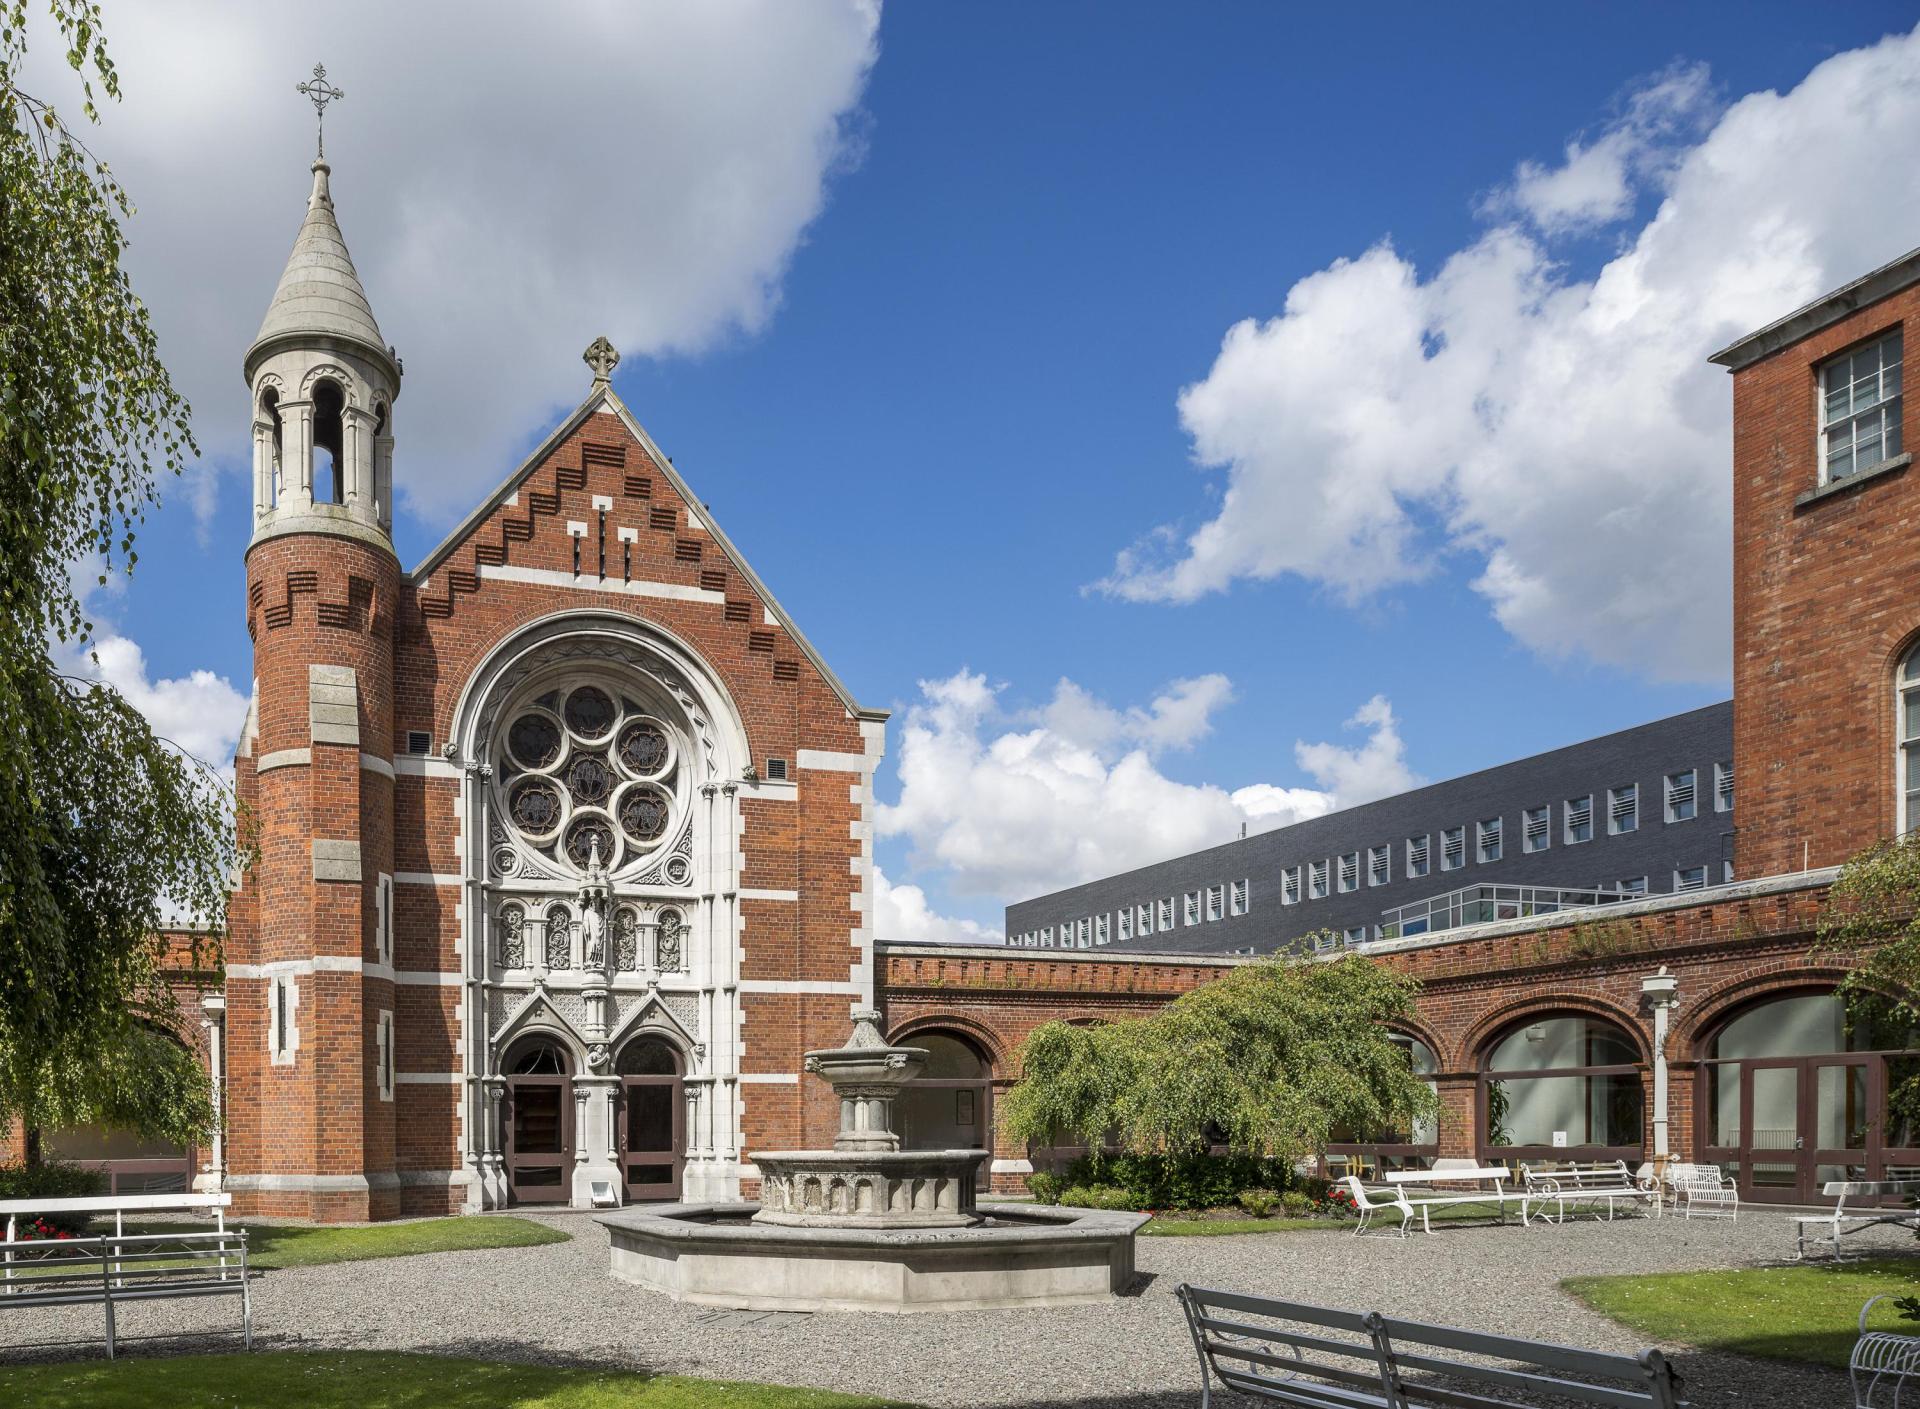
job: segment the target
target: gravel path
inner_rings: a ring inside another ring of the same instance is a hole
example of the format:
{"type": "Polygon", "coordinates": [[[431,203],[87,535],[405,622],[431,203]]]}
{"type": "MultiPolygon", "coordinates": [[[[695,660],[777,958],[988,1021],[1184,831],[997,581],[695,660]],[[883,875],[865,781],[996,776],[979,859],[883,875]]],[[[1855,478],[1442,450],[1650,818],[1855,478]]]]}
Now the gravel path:
{"type": "MultiPolygon", "coordinates": [[[[567,1244],[417,1256],[265,1273],[254,1292],[256,1334],[265,1347],[422,1349],[514,1359],[642,1367],[665,1372],[833,1388],[907,1398],[932,1406],[1158,1409],[1197,1403],[1197,1363],[1172,1289],[1182,1281],[1409,1316],[1600,1349],[1636,1351],[1641,1340],[1557,1289],[1562,1276],[1749,1265],[1778,1259],[1792,1244],[1784,1214],[1748,1209],[1737,1222],[1644,1219],[1546,1228],[1452,1227],[1431,1237],[1360,1239],[1333,1233],[1140,1239],[1138,1261],[1146,1282],[1132,1295],[1105,1306],[1043,1311],[754,1317],[685,1306],[609,1279],[605,1231],[584,1215],[540,1215],[573,1235],[567,1244]]],[[[1845,1376],[1827,1370],[1681,1350],[1675,1360],[1698,1407],[1847,1404],[1845,1376]]],[[[25,1343],[100,1335],[100,1312],[95,1308],[0,1313],[0,1362],[55,1352],[28,1350],[25,1343]]],[[[232,1304],[224,1300],[139,1304],[119,1313],[122,1335],[232,1326],[232,1304]]],[[[1913,1238],[1902,1230],[1876,1229],[1856,1236],[1875,1250],[1911,1251],[1913,1238]]]]}

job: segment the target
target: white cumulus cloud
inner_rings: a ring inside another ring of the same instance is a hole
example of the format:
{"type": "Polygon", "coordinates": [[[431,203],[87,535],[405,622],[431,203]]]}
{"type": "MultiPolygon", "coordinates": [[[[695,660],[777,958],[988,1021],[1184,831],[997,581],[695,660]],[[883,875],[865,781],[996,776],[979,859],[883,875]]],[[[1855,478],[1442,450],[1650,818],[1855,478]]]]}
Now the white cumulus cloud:
{"type": "MultiPolygon", "coordinates": [[[[1211,728],[1211,714],[1233,698],[1227,677],[1214,675],[1173,682],[1148,705],[1117,709],[1064,679],[1044,708],[1024,713],[1005,712],[986,676],[963,669],[946,679],[920,681],[921,695],[903,714],[895,740],[899,799],[878,809],[877,833],[908,840],[915,873],[940,874],[950,893],[1011,901],[1230,840],[1241,831],[1274,828],[1416,785],[1423,780],[1408,769],[1392,709],[1382,696],[1367,702],[1349,723],[1368,737],[1352,746],[1297,743],[1295,760],[1319,788],[1253,783],[1235,790],[1169,779],[1156,761],[1165,751],[1190,746],[1211,728]]],[[[894,917],[896,924],[921,923],[910,909],[894,917]]]]}
{"type": "Polygon", "coordinates": [[[873,869],[873,933],[881,941],[933,941],[953,943],[1000,943],[1003,939],[1002,931],[971,919],[946,916],[935,912],[921,886],[910,884],[893,885],[879,866],[873,869]]]}
{"type": "Polygon", "coordinates": [[[61,666],[74,675],[103,682],[113,687],[144,716],[155,732],[209,767],[228,775],[249,700],[225,678],[202,668],[180,677],[153,679],[142,648],[130,639],[107,628],[97,637],[90,650],[61,650],[61,666]]]}
{"type": "MultiPolygon", "coordinates": [[[[315,113],[293,89],[318,57],[346,95],[327,112],[326,136],[338,216],[383,332],[406,359],[406,376],[395,412],[397,487],[429,519],[449,519],[516,464],[529,431],[587,392],[580,352],[601,333],[631,357],[688,352],[765,325],[801,235],[822,209],[831,177],[860,156],[858,103],[877,53],[878,0],[793,4],[785,0],[652,1],[569,6],[442,0],[290,7],[221,0],[106,0],[104,24],[125,96],[87,136],[137,202],[128,260],[135,286],[152,308],[164,359],[193,404],[203,449],[242,457],[250,420],[238,373],[304,213],[315,113]]],[[[34,13],[28,87],[81,118],[52,24],[34,13]]],[[[197,510],[209,511],[210,481],[186,487],[197,510]]]]}
{"type": "Polygon", "coordinates": [[[1480,563],[1474,584],[1509,634],[1544,657],[1578,656],[1664,679],[1724,680],[1730,643],[1730,392],[1726,373],[1704,361],[1715,348],[1906,250],[1920,227],[1920,184],[1891,175],[1887,155],[1920,144],[1920,31],[1827,59],[1788,93],[1754,92],[1710,116],[1705,71],[1687,67],[1662,75],[1626,101],[1622,117],[1596,137],[1571,143],[1558,167],[1521,163],[1511,186],[1482,204],[1496,224],[1425,274],[1386,241],[1298,280],[1277,316],[1233,325],[1208,376],[1181,392],[1178,407],[1198,464],[1227,474],[1216,513],[1191,531],[1163,525],[1120,554],[1103,588],[1128,599],[1188,602],[1242,580],[1297,574],[1353,601],[1423,577],[1449,552],[1480,563]],[[1634,211],[1642,191],[1659,199],[1644,225],[1618,229],[1618,250],[1588,279],[1568,273],[1555,240],[1568,229],[1593,234],[1634,211]]]}

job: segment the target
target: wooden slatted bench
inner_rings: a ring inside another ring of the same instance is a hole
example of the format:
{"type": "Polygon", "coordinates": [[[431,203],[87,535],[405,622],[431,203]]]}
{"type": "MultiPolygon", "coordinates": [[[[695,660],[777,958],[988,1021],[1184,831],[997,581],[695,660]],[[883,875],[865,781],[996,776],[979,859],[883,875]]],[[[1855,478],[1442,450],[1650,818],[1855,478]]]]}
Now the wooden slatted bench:
{"type": "Polygon", "coordinates": [[[1202,1409],[1210,1409],[1213,1382],[1247,1395],[1310,1409],[1496,1409],[1500,1406],[1588,1404],[1620,1409],[1681,1409],[1680,1380],[1658,1348],[1631,1357],[1362,1313],[1181,1285],[1177,1289],[1202,1366],[1202,1409]]]}

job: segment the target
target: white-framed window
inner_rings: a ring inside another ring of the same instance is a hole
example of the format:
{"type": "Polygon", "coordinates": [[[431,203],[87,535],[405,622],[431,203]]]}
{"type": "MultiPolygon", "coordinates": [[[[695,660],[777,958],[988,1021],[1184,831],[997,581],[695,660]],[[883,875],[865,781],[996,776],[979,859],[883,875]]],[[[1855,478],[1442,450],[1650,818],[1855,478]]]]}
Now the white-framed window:
{"type": "Polygon", "coordinates": [[[1834,483],[1901,454],[1901,386],[1903,351],[1902,332],[1898,330],[1874,342],[1829,360],[1819,368],[1821,483],[1834,483]]]}
{"type": "Polygon", "coordinates": [[[266,993],[269,1007],[267,1032],[270,1060],[273,1065],[294,1065],[299,1045],[299,1031],[297,1017],[300,996],[297,980],[291,975],[278,975],[270,977],[266,993]]]}
{"type": "Polygon", "coordinates": [[[1201,893],[1197,890],[1184,893],[1183,921],[1186,926],[1193,926],[1201,923],[1201,893]]]}
{"type": "Polygon", "coordinates": [[[1674,892],[1693,891],[1703,889],[1707,886],[1707,867],[1703,865],[1676,869],[1674,873],[1674,892]]]}
{"type": "Polygon", "coordinates": [[[1898,831],[1903,835],[1920,825],[1920,645],[1916,645],[1903,659],[1898,685],[1897,736],[1899,740],[1899,796],[1901,801],[1898,831]]]}
{"type": "Polygon", "coordinates": [[[1644,876],[1622,879],[1619,883],[1619,889],[1623,894],[1631,896],[1643,896],[1647,894],[1648,888],[1648,877],[1644,876]]]}
{"type": "Polygon", "coordinates": [[[1610,836],[1636,832],[1638,825],[1638,783],[1611,788],[1608,795],[1608,828],[1610,836]]]}
{"type": "Polygon", "coordinates": [[[1330,861],[1323,859],[1308,863],[1308,898],[1315,900],[1326,898],[1329,892],[1329,875],[1330,861]]]}
{"type": "Polygon", "coordinates": [[[1096,945],[1107,945],[1110,941],[1110,916],[1106,913],[1102,913],[1094,918],[1094,941],[1096,945]]]}
{"type": "Polygon", "coordinates": [[[1281,873],[1281,901],[1283,905],[1297,904],[1301,900],[1302,866],[1296,865],[1285,869],[1281,873]]]}
{"type": "Polygon", "coordinates": [[[1090,947],[1092,942],[1092,930],[1090,917],[1081,917],[1078,922],[1077,947],[1084,949],[1090,947]]]}
{"type": "Polygon", "coordinates": [[[1476,835],[1477,859],[1482,864],[1500,861],[1503,851],[1503,825],[1501,817],[1482,820],[1477,824],[1476,835]]]}
{"type": "Polygon", "coordinates": [[[1694,819],[1697,812],[1697,771],[1690,768],[1665,775],[1664,783],[1665,821],[1671,823],[1694,819]]]}
{"type": "Polygon", "coordinates": [[[1391,846],[1386,844],[1369,847],[1368,854],[1368,885],[1377,886],[1389,883],[1391,879],[1391,846]]]}
{"type": "Polygon", "coordinates": [[[395,1063],[393,1014],[391,1010],[380,1010],[377,1014],[375,1036],[375,1076],[377,1093],[380,1100],[390,1102],[394,1099],[395,1063]]]}
{"type": "Polygon", "coordinates": [[[1248,913],[1250,906],[1250,885],[1246,878],[1231,883],[1230,906],[1230,913],[1237,917],[1248,913]]]}
{"type": "Polygon", "coordinates": [[[1206,898],[1206,917],[1209,922],[1217,922],[1225,917],[1225,885],[1216,883],[1207,887],[1206,898]]]}
{"type": "Polygon", "coordinates": [[[1444,829],[1441,833],[1441,871],[1446,872],[1462,868],[1466,862],[1465,839],[1465,829],[1463,825],[1444,829]]]}
{"type": "Polygon", "coordinates": [[[1714,807],[1716,812],[1727,812],[1732,810],[1734,805],[1734,768],[1732,762],[1716,763],[1714,771],[1714,807]]]}
{"type": "Polygon", "coordinates": [[[1564,805],[1564,840],[1567,846],[1591,841],[1593,835],[1593,798],[1591,794],[1565,800],[1564,805]]]}
{"type": "Polygon", "coordinates": [[[1172,896],[1161,898],[1158,902],[1157,922],[1159,932],[1170,932],[1174,927],[1174,901],[1172,896]]]}
{"type": "Polygon", "coordinates": [[[1140,936],[1148,936],[1154,932],[1153,904],[1149,902],[1141,902],[1136,906],[1137,918],[1137,931],[1140,936]]]}
{"type": "Polygon", "coordinates": [[[1326,952],[1338,947],[1341,941],[1339,936],[1334,935],[1330,930],[1321,930],[1314,933],[1314,947],[1316,952],[1326,952]]]}
{"type": "Polygon", "coordinates": [[[1734,879],[1734,866],[1731,859],[1725,859],[1722,863],[1722,884],[1731,884],[1734,879]]]}
{"type": "Polygon", "coordinates": [[[1343,932],[1343,940],[1346,945],[1350,946],[1366,942],[1369,936],[1368,926],[1363,924],[1358,926],[1347,927],[1343,932]]]}
{"type": "Polygon", "coordinates": [[[1123,942],[1133,939],[1135,914],[1132,907],[1126,907],[1117,912],[1117,939],[1123,942]]]}
{"type": "Polygon", "coordinates": [[[1338,859],[1337,886],[1341,893],[1351,892],[1359,887],[1359,870],[1360,854],[1357,851],[1341,855],[1338,859]]]}
{"type": "Polygon", "coordinates": [[[1550,849],[1551,811],[1549,804],[1526,809],[1523,813],[1523,854],[1530,854],[1550,849]]]}
{"type": "Polygon", "coordinates": [[[1406,863],[1405,873],[1408,878],[1415,879],[1427,876],[1430,870],[1430,833],[1407,837],[1405,844],[1406,863]]]}
{"type": "Polygon", "coordinates": [[[1038,933],[1038,947],[1054,947],[1054,932],[1051,926],[1041,927],[1038,933]]]}
{"type": "Polygon", "coordinates": [[[394,959],[394,883],[391,874],[378,873],[375,896],[375,963],[391,967],[394,959]]]}

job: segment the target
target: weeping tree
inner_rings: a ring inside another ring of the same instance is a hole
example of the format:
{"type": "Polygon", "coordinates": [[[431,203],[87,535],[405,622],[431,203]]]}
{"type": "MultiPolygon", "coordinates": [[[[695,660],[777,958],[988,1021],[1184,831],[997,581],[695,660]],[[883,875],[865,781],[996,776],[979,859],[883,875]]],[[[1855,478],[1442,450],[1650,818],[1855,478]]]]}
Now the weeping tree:
{"type": "MultiPolygon", "coordinates": [[[[1844,1003],[1848,1028],[1859,1037],[1859,1045],[1876,1048],[1913,1048],[1920,1029],[1920,916],[1920,833],[1882,840],[1848,858],[1829,890],[1816,926],[1815,951],[1847,965],[1836,992],[1844,1003]]],[[[1889,1062],[1888,1111],[1911,1126],[1920,1127],[1920,1056],[1889,1062]]]]}
{"type": "MultiPolygon", "coordinates": [[[[156,735],[144,717],[110,686],[62,670],[62,662],[84,662],[93,634],[76,581],[82,568],[102,582],[135,566],[134,538],[164,478],[179,475],[196,454],[185,405],[160,361],[149,317],[121,265],[128,196],[42,94],[20,87],[27,46],[28,0],[0,0],[0,1132],[24,1124],[31,1163],[42,1127],[100,1119],[160,1139],[189,1140],[206,1130],[212,1114],[206,1078],[190,1054],[155,1030],[173,1008],[162,972],[170,960],[160,928],[172,913],[193,916],[200,934],[188,964],[216,966],[228,881],[239,860],[229,793],[216,772],[156,735]]],[[[54,32],[79,82],[85,119],[98,122],[95,98],[120,96],[94,2],[49,0],[54,32]]]]}
{"type": "Polygon", "coordinates": [[[1335,1130],[1403,1129],[1436,1111],[1435,1097],[1387,1026],[1411,1015],[1415,981],[1351,953],[1331,962],[1282,956],[1238,967],[1214,983],[1187,993],[1155,1015],[1087,1027],[1056,1021],[1034,1030],[1022,1050],[1022,1076],[1000,1104],[1002,1126],[1012,1138],[1046,1144],[1116,1142],[1130,1153],[1179,1155],[1203,1151],[1218,1137],[1238,1152],[1294,1162],[1322,1155],[1335,1130]]]}

